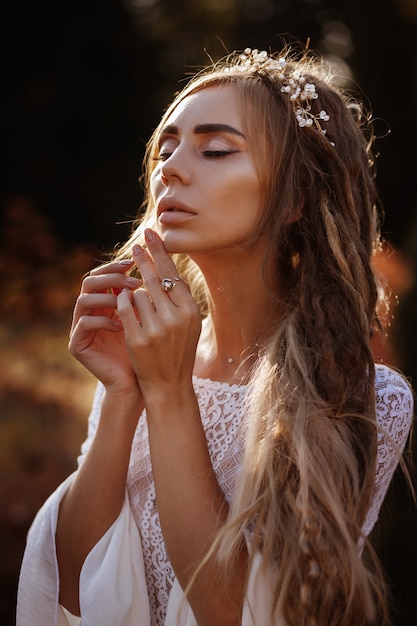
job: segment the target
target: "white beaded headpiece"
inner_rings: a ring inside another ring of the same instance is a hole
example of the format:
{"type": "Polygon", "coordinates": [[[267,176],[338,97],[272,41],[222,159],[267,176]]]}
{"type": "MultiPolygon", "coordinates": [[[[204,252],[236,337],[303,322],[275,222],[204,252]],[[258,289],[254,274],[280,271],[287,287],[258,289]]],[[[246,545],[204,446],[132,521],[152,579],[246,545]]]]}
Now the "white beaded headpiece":
{"type": "Polygon", "coordinates": [[[321,134],[326,134],[326,129],[322,127],[323,123],[329,121],[330,117],[325,110],[322,110],[316,115],[311,112],[311,101],[319,97],[316,91],[315,83],[307,82],[304,76],[299,70],[291,66],[284,57],[276,58],[269,56],[266,51],[259,51],[255,49],[246,48],[243,53],[239,55],[236,65],[223,68],[225,72],[230,72],[234,67],[243,72],[250,70],[262,73],[275,73],[282,83],[281,92],[288,94],[290,100],[293,107],[296,119],[300,128],[314,126],[315,125],[321,134]]]}

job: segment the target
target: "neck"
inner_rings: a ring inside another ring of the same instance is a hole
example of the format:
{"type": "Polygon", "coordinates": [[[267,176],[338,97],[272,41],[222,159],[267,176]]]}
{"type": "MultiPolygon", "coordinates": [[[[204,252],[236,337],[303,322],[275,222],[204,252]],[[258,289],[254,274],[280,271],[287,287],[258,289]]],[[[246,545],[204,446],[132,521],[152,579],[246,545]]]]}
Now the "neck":
{"type": "Polygon", "coordinates": [[[238,256],[239,260],[234,263],[222,261],[201,267],[205,277],[207,289],[209,312],[203,323],[203,328],[198,348],[195,371],[197,375],[227,382],[241,382],[245,380],[255,362],[268,334],[278,315],[278,307],[267,290],[261,272],[261,263],[257,262],[252,251],[238,256]]]}

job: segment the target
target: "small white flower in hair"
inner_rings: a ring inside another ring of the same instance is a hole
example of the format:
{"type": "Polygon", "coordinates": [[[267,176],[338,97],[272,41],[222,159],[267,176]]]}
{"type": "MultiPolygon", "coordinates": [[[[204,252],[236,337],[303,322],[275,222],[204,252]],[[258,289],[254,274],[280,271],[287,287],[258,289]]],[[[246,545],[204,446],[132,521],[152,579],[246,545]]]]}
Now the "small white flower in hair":
{"type": "MultiPolygon", "coordinates": [[[[290,101],[294,109],[296,120],[300,128],[315,126],[324,136],[328,131],[322,127],[322,123],[330,121],[330,116],[325,110],[321,110],[317,116],[311,112],[311,101],[319,97],[314,83],[308,83],[299,69],[293,69],[284,57],[276,58],[269,56],[265,50],[259,51],[256,49],[246,48],[238,58],[237,68],[242,71],[253,70],[257,72],[264,72],[277,73],[277,77],[283,82],[281,92],[289,95],[290,101]]],[[[230,68],[226,67],[225,71],[230,73],[230,68]]],[[[329,143],[334,146],[333,142],[329,143]]]]}

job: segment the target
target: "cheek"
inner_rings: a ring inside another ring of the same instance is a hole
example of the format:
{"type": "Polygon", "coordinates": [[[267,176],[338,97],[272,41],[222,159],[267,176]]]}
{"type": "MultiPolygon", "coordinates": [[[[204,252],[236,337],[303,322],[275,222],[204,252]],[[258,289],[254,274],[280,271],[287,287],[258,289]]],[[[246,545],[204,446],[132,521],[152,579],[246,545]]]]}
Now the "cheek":
{"type": "Polygon", "coordinates": [[[258,176],[250,169],[245,172],[241,172],[230,182],[229,189],[229,200],[239,205],[234,207],[238,210],[247,212],[254,217],[258,217],[261,206],[261,189],[258,176]]]}

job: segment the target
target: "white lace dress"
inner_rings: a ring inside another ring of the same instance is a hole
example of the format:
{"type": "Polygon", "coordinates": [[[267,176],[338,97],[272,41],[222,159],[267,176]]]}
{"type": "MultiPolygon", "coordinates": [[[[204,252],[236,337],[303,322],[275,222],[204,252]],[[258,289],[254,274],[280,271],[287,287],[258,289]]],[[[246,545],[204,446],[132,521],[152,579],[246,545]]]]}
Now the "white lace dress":
{"type": "MultiPolygon", "coordinates": [[[[59,580],[55,552],[54,537],[60,500],[71,482],[71,475],[46,502],[32,525],[22,566],[18,595],[17,626],[81,625],[90,626],[197,626],[192,612],[181,591],[167,556],[158,517],[149,448],[146,415],[142,414],[134,437],[131,454],[125,503],[118,519],[86,558],[80,578],[80,599],[82,619],[74,618],[61,609],[58,603],[59,580]]],[[[241,419],[247,388],[194,377],[193,381],[200,408],[202,421],[214,470],[226,497],[230,502],[243,454],[241,419]]],[[[384,366],[376,365],[376,413],[379,426],[377,468],[373,499],[363,529],[367,536],[376,522],[381,505],[398,462],[398,455],[403,451],[412,421],[413,403],[410,388],[401,376],[384,366]]],[[[259,562],[255,561],[250,580],[242,621],[243,626],[262,626],[267,623],[268,581],[259,571],[259,562]]],[[[98,385],[89,421],[87,441],[83,444],[79,462],[82,462],[96,431],[103,388],[98,385]]]]}

